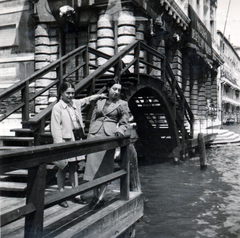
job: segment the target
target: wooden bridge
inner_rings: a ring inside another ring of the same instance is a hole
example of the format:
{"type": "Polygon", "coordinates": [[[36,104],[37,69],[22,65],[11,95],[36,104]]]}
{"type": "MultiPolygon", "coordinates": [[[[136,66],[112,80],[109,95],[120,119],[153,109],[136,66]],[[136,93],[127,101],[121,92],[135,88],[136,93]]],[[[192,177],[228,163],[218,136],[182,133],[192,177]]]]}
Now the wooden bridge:
{"type": "MultiPolygon", "coordinates": [[[[10,98],[14,95],[21,95],[21,102],[9,109],[6,113],[1,116],[0,122],[21,108],[23,129],[12,129],[16,132],[16,137],[34,137],[34,145],[44,144],[51,141],[51,135],[45,130],[49,124],[52,107],[57,102],[52,102],[49,106],[34,116],[30,118],[30,106],[32,102],[49,90],[53,90],[57,85],[57,91],[61,83],[70,77],[80,80],[75,85],[77,97],[87,96],[96,93],[101,93],[105,90],[104,85],[110,78],[116,78],[122,83],[125,95],[125,99],[128,100],[130,109],[138,128],[139,137],[143,146],[153,144],[160,146],[163,153],[168,153],[184,151],[187,139],[192,138],[193,132],[193,115],[177,81],[165,56],[140,41],[134,41],[117,54],[111,57],[101,52],[83,45],[40,70],[36,71],[33,75],[19,82],[0,94],[0,101],[6,100],[10,98]],[[29,86],[38,79],[43,77],[53,71],[57,71],[58,78],[41,90],[29,95],[29,86]],[[106,60],[105,64],[98,66],[89,63],[89,54],[93,54],[106,60]],[[134,53],[133,60],[127,64],[124,63],[124,57],[134,53]]],[[[86,126],[88,124],[92,110],[88,108],[85,117],[86,126]]]]}
{"type": "MultiPolygon", "coordinates": [[[[82,46],[76,49],[9,88],[0,94],[0,101],[8,100],[13,96],[20,97],[19,104],[12,107],[0,118],[1,121],[20,110],[22,115],[22,128],[12,129],[15,133],[14,138],[2,138],[4,145],[10,145],[15,138],[15,145],[19,146],[18,141],[23,145],[36,145],[33,147],[25,148],[14,151],[6,151],[1,153],[1,175],[5,177],[7,172],[22,169],[28,169],[27,191],[26,204],[13,210],[7,210],[2,216],[2,231],[10,223],[25,216],[25,237],[52,237],[45,231],[49,230],[45,224],[43,213],[46,208],[51,207],[63,200],[88,191],[110,181],[120,179],[121,184],[120,200],[110,204],[105,208],[105,212],[91,214],[93,218],[86,218],[85,215],[72,226],[59,229],[55,237],[64,237],[65,232],[69,232],[67,237],[78,237],[79,233],[84,235],[80,237],[96,237],[89,233],[91,229],[86,224],[94,219],[95,223],[90,223],[96,227],[101,219],[104,224],[97,231],[99,237],[117,237],[129,228],[143,215],[143,206],[141,193],[129,193],[129,161],[127,149],[130,139],[125,137],[122,141],[112,137],[105,140],[87,140],[62,144],[52,145],[52,140],[49,125],[52,108],[56,102],[52,103],[38,114],[31,116],[31,104],[39,97],[49,90],[59,90],[60,83],[70,77],[75,79],[76,97],[82,97],[96,93],[101,93],[105,91],[105,83],[111,78],[117,78],[123,86],[124,97],[128,102],[134,121],[137,125],[138,143],[144,153],[161,158],[179,158],[184,157],[187,147],[192,138],[193,132],[193,115],[177,81],[165,56],[140,41],[134,41],[118,53],[111,57],[87,46],[82,46]],[[81,155],[107,149],[119,147],[123,147],[122,152],[123,159],[122,169],[113,174],[76,187],[61,194],[57,192],[46,194],[46,168],[48,163],[76,155],[81,155]],[[39,91],[29,95],[29,86],[38,79],[43,77],[52,71],[57,72],[58,77],[51,83],[39,91]],[[100,66],[89,63],[89,54],[93,54],[106,60],[104,64],[100,66]],[[125,57],[130,55],[134,56],[130,63],[125,63],[125,57]],[[86,223],[85,219],[90,219],[86,223]]],[[[83,113],[87,131],[93,107],[92,106],[83,113]]]]}
{"type": "Polygon", "coordinates": [[[125,232],[131,232],[133,224],[143,216],[143,202],[141,192],[129,192],[129,185],[130,153],[129,148],[130,138],[118,139],[114,137],[109,138],[100,140],[92,139],[74,142],[30,147],[12,151],[6,151],[1,154],[1,174],[20,169],[28,169],[27,192],[26,198],[13,198],[9,197],[6,199],[1,198],[1,227],[1,237],[87,237],[118,237],[125,232]],[[63,192],[53,191],[46,189],[46,164],[63,158],[86,154],[99,151],[107,148],[110,149],[121,147],[121,167],[114,173],[80,185],[71,189],[67,189],[63,192]],[[62,201],[75,197],[77,195],[85,193],[101,185],[120,179],[120,183],[115,183],[115,185],[119,184],[118,192],[112,194],[105,207],[98,211],[89,210],[87,206],[79,205],[75,204],[67,209],[63,209],[55,205],[62,201]],[[25,216],[25,223],[21,221],[25,216]]]}

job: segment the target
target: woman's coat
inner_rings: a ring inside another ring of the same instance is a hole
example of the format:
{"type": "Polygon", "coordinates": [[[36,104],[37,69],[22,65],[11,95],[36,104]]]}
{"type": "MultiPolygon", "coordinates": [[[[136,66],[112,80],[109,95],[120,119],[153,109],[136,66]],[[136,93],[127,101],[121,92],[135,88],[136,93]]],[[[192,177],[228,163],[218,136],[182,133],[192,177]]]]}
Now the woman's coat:
{"type": "MultiPolygon", "coordinates": [[[[96,105],[92,115],[88,138],[105,138],[109,136],[113,136],[117,132],[124,134],[128,127],[129,113],[128,102],[121,100],[118,101],[114,104],[110,104],[107,108],[103,108],[106,102],[106,99],[102,100],[99,100],[96,105]]],[[[84,180],[89,181],[103,176],[112,173],[114,169],[114,159],[115,149],[111,149],[113,150],[101,151],[93,153],[87,155],[87,161],[84,176],[84,180]]]]}
{"type": "Polygon", "coordinates": [[[89,134],[93,135],[97,133],[102,126],[103,126],[105,134],[109,136],[115,135],[116,132],[119,132],[124,135],[128,127],[129,113],[128,103],[127,102],[123,100],[119,100],[114,104],[110,104],[107,109],[103,110],[104,106],[106,102],[106,98],[98,101],[93,112],[90,125],[89,134]]]}
{"type": "MultiPolygon", "coordinates": [[[[51,131],[54,143],[63,143],[69,141],[75,141],[75,139],[73,133],[73,124],[71,118],[67,109],[67,104],[62,100],[58,100],[60,101],[56,104],[55,104],[52,110],[51,119],[51,131]]],[[[81,126],[84,132],[84,126],[81,112],[84,107],[89,104],[90,104],[90,97],[85,97],[87,98],[79,99],[73,99],[72,102],[72,106],[77,109],[77,113],[80,121],[81,126]]],[[[68,161],[73,162],[73,161],[77,161],[85,159],[85,156],[78,156],[78,157],[66,159],[67,160],[56,161],[55,163],[59,168],[63,169],[68,163],[68,161]]]]}

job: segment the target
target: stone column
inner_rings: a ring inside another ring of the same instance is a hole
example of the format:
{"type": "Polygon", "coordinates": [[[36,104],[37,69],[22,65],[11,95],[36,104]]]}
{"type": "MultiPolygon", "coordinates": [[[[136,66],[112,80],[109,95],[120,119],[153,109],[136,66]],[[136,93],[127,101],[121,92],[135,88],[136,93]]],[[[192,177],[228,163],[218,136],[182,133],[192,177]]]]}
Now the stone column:
{"type": "Polygon", "coordinates": [[[198,96],[197,100],[198,104],[198,114],[199,118],[204,119],[205,119],[207,111],[207,106],[206,89],[206,83],[208,75],[208,71],[205,73],[200,71],[202,69],[199,69],[199,73],[198,72],[199,78],[198,96]]]}
{"type": "Polygon", "coordinates": [[[198,74],[197,76],[198,71],[196,70],[197,66],[198,65],[192,65],[191,68],[190,75],[191,79],[190,84],[190,106],[193,114],[195,118],[194,127],[194,132],[199,129],[198,126],[199,126],[198,115],[198,74]]]}
{"type": "MultiPolygon", "coordinates": [[[[99,19],[97,23],[98,30],[97,31],[97,49],[109,55],[109,56],[113,56],[114,55],[114,51],[115,45],[114,38],[113,23],[110,15],[105,13],[106,12],[102,11],[100,13],[99,19]]],[[[100,57],[97,60],[98,65],[100,66],[104,64],[107,60],[107,59],[100,57]]],[[[111,74],[113,73],[108,73],[111,74]]]]}
{"type": "MultiPolygon", "coordinates": [[[[50,49],[50,62],[52,62],[56,61],[59,57],[59,35],[60,35],[56,28],[50,28],[49,31],[50,49]]],[[[56,100],[57,98],[57,85],[53,87],[49,90],[49,103],[50,103],[56,100]]],[[[56,70],[52,70],[48,75],[46,75],[51,81],[51,82],[57,79],[57,74],[56,70]]]]}
{"type": "MultiPolygon", "coordinates": [[[[97,26],[96,22],[90,22],[89,27],[89,39],[88,46],[94,49],[97,49],[97,26]]],[[[97,65],[97,58],[95,54],[93,54],[89,53],[89,63],[95,65],[97,65]]],[[[89,67],[89,74],[95,71],[95,68],[93,68],[89,67]]]]}
{"type": "Polygon", "coordinates": [[[210,99],[211,97],[211,77],[209,74],[206,78],[206,98],[210,99]]]}
{"type": "MultiPolygon", "coordinates": [[[[119,15],[118,22],[118,51],[120,51],[128,45],[135,40],[136,36],[136,23],[133,10],[127,7],[123,7],[122,10],[119,15]]],[[[125,64],[127,64],[131,62],[134,58],[134,51],[132,51],[122,59],[125,64]]],[[[130,72],[132,72],[134,71],[133,67],[130,67],[130,72]]]]}
{"type": "MultiPolygon", "coordinates": [[[[41,23],[37,25],[35,32],[35,69],[36,71],[46,66],[55,61],[58,57],[58,53],[59,43],[58,39],[57,32],[54,28],[50,28],[48,24],[41,23]]],[[[49,103],[55,100],[57,96],[57,91],[55,86],[35,99],[35,113],[39,113],[42,110],[47,107],[49,103]]],[[[35,81],[35,88],[36,92],[42,89],[54,81],[57,77],[56,71],[51,71],[35,81]]]]}
{"type": "Polygon", "coordinates": [[[183,92],[187,102],[190,104],[190,79],[191,81],[190,76],[190,63],[189,56],[186,54],[184,54],[182,64],[182,86],[183,92]]]}
{"type": "Polygon", "coordinates": [[[212,72],[211,85],[211,95],[212,101],[215,106],[216,108],[217,106],[217,93],[218,95],[217,88],[217,74],[214,72],[212,72]]]}
{"type": "MultiPolygon", "coordinates": [[[[152,42],[151,47],[156,48],[156,50],[160,53],[164,55],[166,54],[165,43],[165,39],[159,39],[155,37],[155,38],[152,39],[152,42]]],[[[163,66],[162,65],[163,61],[161,59],[151,55],[152,54],[148,55],[148,59],[151,63],[152,60],[152,64],[162,69],[163,66]]],[[[156,69],[150,68],[149,68],[147,72],[149,74],[160,78],[162,76],[162,72],[156,69]]]]}
{"type": "Polygon", "coordinates": [[[176,50],[173,60],[172,64],[171,65],[173,73],[180,87],[182,88],[182,54],[180,50],[176,50]]]}

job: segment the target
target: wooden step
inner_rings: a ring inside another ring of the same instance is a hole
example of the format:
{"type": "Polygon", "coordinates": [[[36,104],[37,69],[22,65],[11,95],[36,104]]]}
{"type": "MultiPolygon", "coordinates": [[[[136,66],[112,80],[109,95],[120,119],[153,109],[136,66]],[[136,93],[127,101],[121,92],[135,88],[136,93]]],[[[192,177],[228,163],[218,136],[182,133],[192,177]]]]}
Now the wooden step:
{"type": "Polygon", "coordinates": [[[9,130],[12,132],[15,132],[15,136],[24,137],[22,136],[27,137],[33,136],[34,131],[30,129],[26,128],[17,128],[9,130]]]}
{"type": "Polygon", "coordinates": [[[11,150],[17,149],[24,148],[24,146],[0,146],[0,151],[11,150]]]}
{"type": "Polygon", "coordinates": [[[17,182],[1,181],[0,182],[0,190],[3,191],[7,191],[22,192],[26,191],[27,187],[27,183],[17,182]]]}
{"type": "Polygon", "coordinates": [[[30,141],[34,140],[34,137],[23,137],[9,136],[0,136],[0,140],[9,141],[30,141]]]}
{"type": "MultiPolygon", "coordinates": [[[[1,182],[22,182],[26,183],[28,174],[28,170],[26,169],[19,169],[21,170],[17,170],[5,173],[2,175],[0,177],[1,182]]],[[[15,190],[10,190],[13,191],[15,190]]]]}
{"type": "Polygon", "coordinates": [[[33,146],[34,142],[34,137],[26,137],[10,136],[2,136],[0,137],[1,145],[4,146],[33,146]]]}
{"type": "Polygon", "coordinates": [[[26,169],[21,169],[19,170],[12,171],[10,172],[4,173],[4,175],[12,176],[21,177],[26,177],[28,174],[28,170],[26,169]]]}

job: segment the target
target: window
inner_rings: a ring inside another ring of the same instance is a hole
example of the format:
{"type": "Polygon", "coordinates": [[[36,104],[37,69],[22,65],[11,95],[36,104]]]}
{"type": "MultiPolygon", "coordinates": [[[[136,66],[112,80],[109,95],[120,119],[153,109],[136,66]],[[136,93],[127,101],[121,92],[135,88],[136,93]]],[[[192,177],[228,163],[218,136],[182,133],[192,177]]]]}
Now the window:
{"type": "Polygon", "coordinates": [[[0,47],[6,47],[11,46],[18,45],[18,35],[17,31],[16,24],[12,24],[8,25],[0,26],[0,36],[1,34],[0,41],[0,47]]]}

